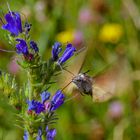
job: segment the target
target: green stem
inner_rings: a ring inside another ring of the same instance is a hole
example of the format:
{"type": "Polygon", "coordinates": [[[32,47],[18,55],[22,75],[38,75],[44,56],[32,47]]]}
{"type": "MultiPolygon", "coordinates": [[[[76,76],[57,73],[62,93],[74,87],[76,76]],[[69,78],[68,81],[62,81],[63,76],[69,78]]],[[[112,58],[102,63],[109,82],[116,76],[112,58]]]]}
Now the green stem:
{"type": "Polygon", "coordinates": [[[42,138],[42,140],[46,140],[46,136],[43,135],[42,138]]]}
{"type": "Polygon", "coordinates": [[[30,134],[29,136],[29,140],[34,140],[32,136],[30,134]]]}
{"type": "Polygon", "coordinates": [[[28,71],[28,75],[29,79],[28,80],[30,85],[29,86],[29,100],[32,100],[33,98],[33,89],[31,77],[30,73],[28,71]]]}

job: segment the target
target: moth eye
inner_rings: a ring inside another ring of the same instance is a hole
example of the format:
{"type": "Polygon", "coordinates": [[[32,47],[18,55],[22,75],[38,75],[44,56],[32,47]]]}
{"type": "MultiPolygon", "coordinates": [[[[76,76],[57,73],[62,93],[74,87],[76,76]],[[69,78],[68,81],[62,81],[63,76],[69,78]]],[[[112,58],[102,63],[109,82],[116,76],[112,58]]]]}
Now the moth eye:
{"type": "Polygon", "coordinates": [[[77,82],[81,82],[81,79],[77,79],[77,82]]]}

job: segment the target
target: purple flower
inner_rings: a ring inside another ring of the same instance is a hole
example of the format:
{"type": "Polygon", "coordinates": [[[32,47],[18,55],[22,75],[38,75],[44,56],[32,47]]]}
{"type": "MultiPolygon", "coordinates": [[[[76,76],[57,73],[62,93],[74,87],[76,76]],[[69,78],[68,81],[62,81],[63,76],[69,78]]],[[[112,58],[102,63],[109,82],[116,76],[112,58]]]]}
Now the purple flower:
{"type": "Polygon", "coordinates": [[[62,50],[61,45],[62,44],[58,42],[54,42],[56,43],[52,46],[52,57],[55,62],[59,57],[58,56],[58,55],[62,50]]]}
{"type": "Polygon", "coordinates": [[[54,111],[55,110],[59,107],[64,103],[65,96],[64,95],[61,91],[62,90],[58,90],[52,98],[51,103],[50,111],[54,111]]]}
{"type": "Polygon", "coordinates": [[[36,42],[32,41],[30,41],[30,48],[34,50],[35,52],[39,52],[39,50],[37,46],[36,42]]]}
{"type": "Polygon", "coordinates": [[[20,14],[17,12],[10,12],[6,14],[5,17],[5,18],[7,22],[7,24],[2,25],[2,29],[7,30],[11,33],[11,35],[15,36],[19,36],[17,35],[22,32],[22,27],[20,14]]]}
{"type": "Polygon", "coordinates": [[[56,129],[51,129],[49,130],[47,125],[46,130],[47,134],[46,135],[47,140],[54,140],[54,138],[56,134],[56,129]]]}
{"type": "Polygon", "coordinates": [[[39,114],[45,110],[45,108],[43,104],[37,101],[33,100],[27,102],[28,104],[28,111],[32,111],[31,110],[35,111],[36,114],[39,114]]]}
{"type": "Polygon", "coordinates": [[[25,130],[23,138],[24,140],[28,140],[29,135],[27,130],[26,132],[25,130]]]}
{"type": "Polygon", "coordinates": [[[42,129],[40,127],[38,130],[38,135],[36,139],[37,140],[42,140],[42,129]]]}
{"type": "Polygon", "coordinates": [[[62,64],[66,61],[71,57],[73,56],[75,51],[76,51],[76,48],[71,44],[67,44],[67,46],[63,54],[58,60],[58,64],[62,64]]]}
{"type": "Polygon", "coordinates": [[[44,104],[44,102],[50,98],[50,93],[46,91],[44,91],[40,94],[42,103],[44,104]]]}
{"type": "Polygon", "coordinates": [[[15,40],[19,42],[20,43],[16,45],[16,49],[18,50],[16,50],[18,54],[28,55],[29,51],[28,53],[28,47],[25,40],[21,39],[17,39],[15,40]]]}

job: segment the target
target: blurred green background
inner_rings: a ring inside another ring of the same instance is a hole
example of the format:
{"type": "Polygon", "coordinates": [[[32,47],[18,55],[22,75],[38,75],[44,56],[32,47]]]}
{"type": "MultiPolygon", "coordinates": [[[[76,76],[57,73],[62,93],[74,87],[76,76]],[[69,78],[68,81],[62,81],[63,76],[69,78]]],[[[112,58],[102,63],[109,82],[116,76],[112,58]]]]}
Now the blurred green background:
{"type": "MultiPolygon", "coordinates": [[[[57,133],[56,140],[135,140],[140,140],[140,1],[138,0],[56,0],[6,0],[0,0],[0,15],[1,19],[8,10],[6,2],[9,3],[11,10],[20,12],[22,16],[22,21],[32,23],[31,38],[37,42],[40,50],[40,54],[44,60],[48,59],[51,55],[51,47],[55,41],[59,41],[63,43],[72,42],[78,50],[84,46],[86,49],[71,59],[67,65],[69,70],[76,74],[81,69],[82,73],[90,69],[89,75],[93,76],[97,75],[97,82],[100,86],[113,93],[112,99],[104,103],[94,103],[90,97],[80,95],[66,103],[59,109],[57,111],[59,119],[55,126],[57,129],[57,133]]],[[[23,132],[14,127],[13,109],[5,102],[1,101],[0,106],[0,137],[6,140],[19,140],[23,132]]],[[[16,61],[18,58],[15,53],[0,52],[0,69],[10,73],[16,76],[16,80],[22,85],[27,79],[23,71],[17,66],[16,61]]],[[[14,47],[9,44],[6,31],[0,29],[0,49],[14,50],[14,47]]],[[[62,73],[59,81],[60,85],[54,85],[52,90],[56,92],[56,88],[61,88],[69,82],[71,81],[71,77],[66,73],[62,73]]],[[[65,93],[69,96],[75,95],[77,91],[72,90],[72,86],[71,85],[65,93]]]]}

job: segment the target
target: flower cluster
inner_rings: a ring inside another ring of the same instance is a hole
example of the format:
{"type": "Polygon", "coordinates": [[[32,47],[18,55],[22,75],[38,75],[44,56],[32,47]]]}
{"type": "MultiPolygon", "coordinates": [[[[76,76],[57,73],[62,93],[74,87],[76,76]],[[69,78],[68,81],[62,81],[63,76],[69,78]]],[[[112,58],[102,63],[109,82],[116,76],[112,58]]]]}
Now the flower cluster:
{"type": "Polygon", "coordinates": [[[39,50],[37,46],[36,42],[35,42],[31,40],[27,41],[26,37],[29,36],[29,34],[28,36],[31,27],[29,23],[25,22],[25,24],[23,28],[22,26],[21,17],[19,13],[17,12],[13,12],[9,11],[5,16],[5,19],[7,23],[6,23],[2,25],[2,29],[6,30],[10,32],[12,37],[13,37],[16,43],[16,46],[15,46],[17,54],[22,54],[26,60],[31,60],[29,61],[33,60],[35,53],[38,53],[39,51],[39,50]],[[20,34],[26,35],[25,36],[24,38],[19,37],[21,36],[20,34]]]}
{"type": "Polygon", "coordinates": [[[74,55],[74,53],[76,50],[76,49],[72,44],[68,43],[65,50],[60,58],[59,56],[58,56],[62,49],[61,46],[62,45],[58,42],[57,42],[53,45],[52,50],[52,58],[55,62],[56,60],[58,64],[61,65],[74,55]]]}
{"type": "Polygon", "coordinates": [[[41,114],[39,113],[46,111],[50,112],[54,111],[61,106],[64,102],[65,96],[62,92],[61,90],[58,90],[54,95],[50,101],[46,101],[49,100],[50,96],[50,93],[45,91],[40,94],[41,98],[41,102],[39,101],[32,100],[27,102],[28,104],[28,111],[33,111],[37,114],[41,114]]]}
{"type": "Polygon", "coordinates": [[[34,138],[37,140],[42,140],[42,138],[47,138],[47,140],[54,140],[54,138],[56,134],[56,130],[54,129],[49,129],[51,122],[55,122],[53,121],[59,118],[56,117],[55,111],[64,103],[65,97],[61,90],[57,90],[55,94],[52,97],[51,94],[47,91],[43,89],[47,89],[51,85],[47,85],[50,81],[51,77],[55,75],[55,71],[56,73],[58,71],[58,65],[63,65],[65,62],[73,56],[76,50],[76,49],[72,44],[68,43],[63,53],[61,54],[60,54],[62,50],[61,43],[57,42],[56,41],[52,47],[52,58],[47,61],[42,61],[39,55],[39,50],[38,46],[36,42],[30,39],[30,37],[29,33],[31,28],[31,24],[30,24],[26,21],[23,25],[22,22],[21,17],[19,13],[17,12],[10,11],[5,15],[5,19],[6,23],[4,21],[1,28],[10,32],[11,37],[9,39],[13,38],[12,39],[13,44],[15,45],[15,49],[17,54],[22,56],[23,63],[17,63],[24,68],[27,68],[28,77],[29,85],[32,87],[28,87],[28,83],[24,88],[19,89],[19,91],[28,91],[23,98],[24,104],[21,105],[22,110],[20,115],[23,117],[24,131],[25,129],[23,139],[26,140],[30,140],[30,138],[34,138]],[[27,67],[25,67],[21,64],[27,64],[27,67]],[[40,99],[38,99],[39,97],[39,93],[41,93],[40,95],[40,99]],[[27,101],[26,103],[24,102],[27,101]],[[25,112],[27,113],[22,113],[25,112]]]}
{"type": "MultiPolygon", "coordinates": [[[[45,133],[47,140],[54,140],[54,138],[56,134],[56,129],[49,129],[47,125],[46,128],[45,133]]],[[[42,140],[42,138],[43,132],[41,126],[38,130],[38,134],[36,138],[36,140],[42,140]]],[[[29,140],[29,135],[27,131],[25,131],[24,134],[23,139],[25,140],[29,140]]]]}
{"type": "MultiPolygon", "coordinates": [[[[64,102],[65,97],[61,90],[58,90],[54,95],[52,98],[52,99],[49,100],[50,96],[50,93],[46,91],[44,91],[40,94],[41,98],[41,102],[33,100],[27,102],[28,104],[28,111],[34,111],[36,115],[39,115],[41,113],[49,113],[51,114],[53,112],[63,104],[64,102]]],[[[47,125],[46,130],[46,134],[47,140],[53,140],[54,136],[56,135],[56,131],[55,129],[51,129],[49,130],[47,125]]],[[[38,133],[37,140],[43,140],[41,139],[42,135],[42,128],[40,127],[38,131],[38,133]]],[[[27,134],[28,132],[26,131],[23,137],[24,137],[24,140],[28,140],[27,138],[27,134]]]]}

